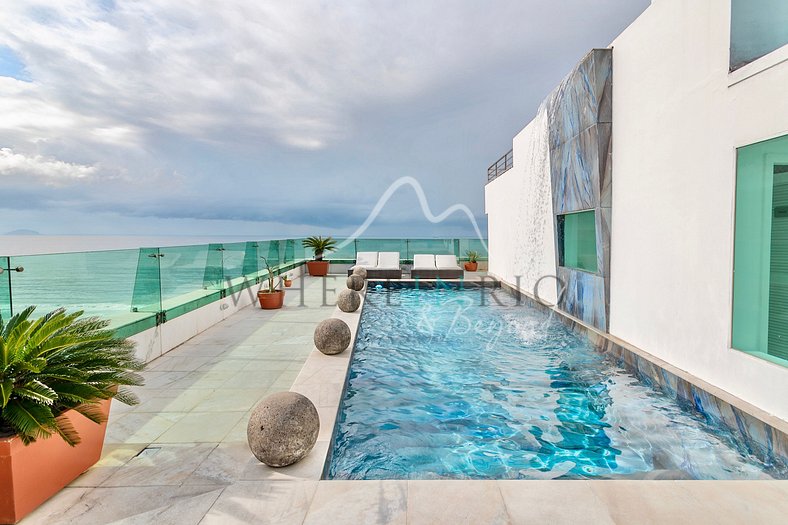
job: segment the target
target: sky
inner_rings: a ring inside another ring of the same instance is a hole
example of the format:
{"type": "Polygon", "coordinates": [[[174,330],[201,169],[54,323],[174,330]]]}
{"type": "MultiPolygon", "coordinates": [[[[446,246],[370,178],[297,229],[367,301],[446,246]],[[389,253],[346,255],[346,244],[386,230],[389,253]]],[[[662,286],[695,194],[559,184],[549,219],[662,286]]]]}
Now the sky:
{"type": "MultiPolygon", "coordinates": [[[[541,101],[592,47],[605,47],[648,6],[649,0],[340,1],[180,0],[4,0],[0,15],[0,234],[25,228],[49,235],[243,235],[261,238],[325,234],[348,235],[365,221],[389,186],[404,176],[419,182],[433,215],[457,204],[466,205],[484,230],[484,189],[487,167],[511,148],[512,137],[534,116],[541,101]]],[[[466,214],[455,213],[436,225],[425,219],[411,185],[396,190],[366,232],[366,236],[397,237],[473,236],[473,228],[466,214]]]]}

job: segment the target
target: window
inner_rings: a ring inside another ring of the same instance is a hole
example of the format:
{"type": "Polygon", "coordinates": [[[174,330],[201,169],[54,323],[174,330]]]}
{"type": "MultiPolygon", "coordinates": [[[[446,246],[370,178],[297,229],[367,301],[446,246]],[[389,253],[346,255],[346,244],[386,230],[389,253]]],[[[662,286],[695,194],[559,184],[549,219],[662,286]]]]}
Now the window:
{"type": "Polygon", "coordinates": [[[730,71],[733,71],[783,46],[788,44],[788,0],[732,0],[731,9],[730,71]]]}
{"type": "Polygon", "coordinates": [[[736,348],[788,366],[788,135],[737,149],[737,153],[733,317],[732,345],[736,348]]]}
{"type": "Polygon", "coordinates": [[[596,236],[595,214],[593,210],[558,216],[559,265],[570,268],[596,273],[598,268],[597,263],[596,236]]]}

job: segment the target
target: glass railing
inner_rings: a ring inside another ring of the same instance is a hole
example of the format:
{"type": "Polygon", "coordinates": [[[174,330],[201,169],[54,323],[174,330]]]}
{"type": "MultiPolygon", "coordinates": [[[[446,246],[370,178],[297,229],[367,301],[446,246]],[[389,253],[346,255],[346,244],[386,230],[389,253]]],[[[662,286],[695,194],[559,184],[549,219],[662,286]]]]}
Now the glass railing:
{"type": "MultiPolygon", "coordinates": [[[[122,336],[129,336],[259,283],[267,277],[266,260],[275,275],[285,273],[313,257],[311,250],[303,246],[300,239],[289,239],[104,251],[0,257],[0,317],[5,319],[31,305],[35,305],[38,316],[60,307],[110,319],[112,325],[122,336]]],[[[324,255],[325,259],[335,262],[353,262],[360,251],[398,251],[403,263],[411,262],[414,254],[454,254],[461,260],[466,260],[466,250],[479,251],[481,261],[487,259],[486,243],[477,239],[355,239],[348,242],[341,238],[336,240],[341,247],[324,255]]]]}

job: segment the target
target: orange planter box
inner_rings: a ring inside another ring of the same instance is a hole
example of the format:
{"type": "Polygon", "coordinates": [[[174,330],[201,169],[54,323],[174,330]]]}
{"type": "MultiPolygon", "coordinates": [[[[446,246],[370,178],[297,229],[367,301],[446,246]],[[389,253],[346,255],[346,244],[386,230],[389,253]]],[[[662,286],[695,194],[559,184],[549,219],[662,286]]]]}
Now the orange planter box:
{"type": "MultiPolygon", "coordinates": [[[[54,435],[46,439],[40,439],[26,447],[17,436],[0,438],[0,523],[6,524],[17,522],[75,479],[93,465],[100,459],[106,430],[106,422],[98,425],[73,410],[66,413],[81,438],[81,443],[74,447],[69,446],[58,436],[54,435]]],[[[105,416],[109,414],[110,400],[100,402],[105,416]]]]}

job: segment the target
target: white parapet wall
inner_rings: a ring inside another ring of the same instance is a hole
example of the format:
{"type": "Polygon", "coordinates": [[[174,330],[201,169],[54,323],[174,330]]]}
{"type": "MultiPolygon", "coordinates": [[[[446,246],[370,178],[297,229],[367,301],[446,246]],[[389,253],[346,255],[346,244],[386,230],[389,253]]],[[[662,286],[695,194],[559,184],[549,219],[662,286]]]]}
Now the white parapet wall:
{"type": "MultiPolygon", "coordinates": [[[[782,419],[788,421],[788,368],[733,349],[731,345],[736,148],[788,133],[788,60],[774,60],[775,55],[788,55],[785,47],[729,74],[730,4],[719,0],[662,0],[655,2],[613,42],[613,105],[612,204],[609,333],[782,419]]],[[[546,133],[544,118],[540,113],[513,141],[514,167],[486,187],[491,272],[513,285],[520,274],[520,289],[530,293],[539,274],[556,274],[553,209],[551,205],[549,160],[539,156],[546,133]]],[[[550,287],[539,293],[547,300],[550,287]]]]}

